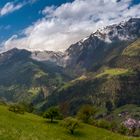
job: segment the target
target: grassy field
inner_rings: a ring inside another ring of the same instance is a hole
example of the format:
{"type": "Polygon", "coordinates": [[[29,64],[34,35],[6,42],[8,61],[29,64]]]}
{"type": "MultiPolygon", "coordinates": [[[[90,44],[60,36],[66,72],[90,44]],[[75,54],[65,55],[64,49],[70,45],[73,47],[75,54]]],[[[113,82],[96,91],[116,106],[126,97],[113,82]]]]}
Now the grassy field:
{"type": "Polygon", "coordinates": [[[73,136],[69,134],[66,130],[59,125],[59,123],[55,123],[53,124],[49,123],[48,124],[46,120],[38,116],[31,114],[25,113],[27,114],[22,115],[16,114],[8,111],[7,108],[7,107],[0,106],[0,140],[140,140],[140,138],[130,138],[122,136],[118,134],[115,134],[111,132],[107,131],[103,129],[96,128],[92,126],[86,125],[83,124],[82,128],[79,129],[73,136]]]}
{"type": "Polygon", "coordinates": [[[96,74],[96,78],[99,78],[105,75],[114,76],[120,75],[133,74],[133,72],[127,69],[116,68],[114,69],[108,69],[101,73],[97,75],[96,74]]]}
{"type": "Polygon", "coordinates": [[[139,56],[140,54],[140,39],[137,40],[129,46],[124,50],[123,55],[132,56],[139,56]]]}

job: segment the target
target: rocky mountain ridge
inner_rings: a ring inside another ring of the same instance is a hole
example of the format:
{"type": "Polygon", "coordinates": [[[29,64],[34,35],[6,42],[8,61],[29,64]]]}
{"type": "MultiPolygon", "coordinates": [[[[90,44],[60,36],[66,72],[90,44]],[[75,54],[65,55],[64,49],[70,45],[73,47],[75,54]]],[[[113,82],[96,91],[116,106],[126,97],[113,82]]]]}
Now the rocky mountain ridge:
{"type": "Polygon", "coordinates": [[[60,66],[65,67],[72,68],[81,67],[85,69],[91,67],[91,63],[89,61],[96,65],[95,63],[100,63],[100,61],[103,61],[105,56],[109,51],[113,49],[118,49],[116,48],[119,44],[121,45],[120,49],[127,46],[128,44],[132,42],[136,39],[140,37],[140,19],[136,18],[133,18],[125,22],[121,22],[120,24],[116,24],[108,26],[102,29],[100,29],[93,33],[89,36],[70,46],[64,53],[60,52],[45,51],[43,52],[33,52],[31,56],[31,58],[32,58],[39,61],[49,61],[55,63],[60,66]]]}

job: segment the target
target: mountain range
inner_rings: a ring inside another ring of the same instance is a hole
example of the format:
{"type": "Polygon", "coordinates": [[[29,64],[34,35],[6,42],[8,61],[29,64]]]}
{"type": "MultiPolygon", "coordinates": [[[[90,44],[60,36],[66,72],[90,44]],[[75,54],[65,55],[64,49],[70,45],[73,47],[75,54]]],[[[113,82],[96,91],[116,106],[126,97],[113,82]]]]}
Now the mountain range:
{"type": "Polygon", "coordinates": [[[87,37],[72,45],[64,52],[42,51],[36,51],[32,52],[25,50],[16,49],[9,50],[0,54],[0,100],[7,102],[23,102],[32,103],[39,112],[51,106],[58,105],[66,109],[68,114],[74,114],[82,104],[93,104],[99,107],[106,108],[107,103],[111,103],[112,109],[128,104],[133,104],[140,105],[140,35],[140,18],[133,18],[125,22],[121,22],[120,24],[114,24],[98,30],[87,37]]]}

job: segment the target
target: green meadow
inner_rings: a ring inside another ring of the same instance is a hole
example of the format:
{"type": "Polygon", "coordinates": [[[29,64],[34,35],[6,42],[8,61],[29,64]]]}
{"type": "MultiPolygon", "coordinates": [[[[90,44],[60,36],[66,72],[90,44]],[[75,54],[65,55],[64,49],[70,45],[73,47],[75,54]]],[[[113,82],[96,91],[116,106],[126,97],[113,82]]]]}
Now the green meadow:
{"type": "Polygon", "coordinates": [[[74,135],[72,135],[64,128],[59,125],[59,122],[54,123],[50,123],[45,119],[39,116],[27,113],[23,114],[25,115],[16,114],[12,112],[8,111],[7,107],[3,106],[0,106],[0,140],[140,140],[140,138],[136,138],[128,137],[113,133],[103,129],[97,128],[96,127],[84,124],[82,124],[80,129],[76,131],[74,135]]]}

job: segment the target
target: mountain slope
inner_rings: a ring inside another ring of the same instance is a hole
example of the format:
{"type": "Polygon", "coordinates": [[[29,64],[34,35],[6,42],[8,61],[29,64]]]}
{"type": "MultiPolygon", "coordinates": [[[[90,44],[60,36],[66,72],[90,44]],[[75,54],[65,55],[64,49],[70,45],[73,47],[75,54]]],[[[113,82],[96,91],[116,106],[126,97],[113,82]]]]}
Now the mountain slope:
{"type": "Polygon", "coordinates": [[[75,113],[79,108],[82,104],[90,104],[100,107],[98,106],[105,108],[108,101],[112,104],[112,106],[114,109],[123,105],[128,104],[135,104],[140,105],[140,72],[139,65],[140,67],[139,60],[140,60],[139,53],[137,53],[137,56],[128,56],[125,54],[126,50],[131,50],[131,52],[135,52],[134,45],[138,50],[139,46],[139,39],[127,47],[117,56],[111,60],[107,63],[100,67],[96,73],[86,73],[81,77],[71,81],[60,88],[57,89],[52,95],[48,97],[47,102],[42,108],[43,109],[44,109],[49,106],[54,105],[60,105],[60,106],[65,103],[67,103],[68,109],[67,107],[68,113],[76,114],[75,113]]]}
{"type": "Polygon", "coordinates": [[[131,69],[135,69],[136,71],[140,71],[140,62],[139,64],[140,60],[140,40],[138,37],[138,39],[134,41],[134,42],[124,49],[122,53],[110,61],[109,64],[110,67],[117,67],[131,69]]]}
{"type": "Polygon", "coordinates": [[[38,100],[39,101],[44,100],[46,96],[48,96],[56,87],[61,85],[64,81],[66,79],[67,79],[63,73],[62,68],[53,64],[53,63],[48,62],[42,63],[44,62],[39,62],[32,59],[31,58],[31,52],[24,50],[13,49],[0,55],[0,97],[5,100],[8,101],[14,101],[18,102],[22,101],[26,101],[30,102],[38,100]],[[39,99],[36,98],[41,98],[39,99]]]}
{"type": "Polygon", "coordinates": [[[66,51],[67,63],[67,67],[70,69],[74,69],[78,74],[78,72],[81,73],[86,70],[96,70],[102,65],[105,63],[106,63],[117,56],[130,44],[136,39],[139,37],[140,37],[140,19],[130,19],[129,21],[125,22],[115,25],[109,26],[101,30],[101,29],[92,34],[88,37],[87,38],[80,41],[75,44],[71,45],[66,51]]]}
{"type": "Polygon", "coordinates": [[[129,21],[125,22],[115,25],[109,26],[92,34],[88,37],[70,46],[64,53],[56,52],[51,52],[47,51],[43,52],[29,52],[25,50],[21,50],[15,49],[11,50],[0,55],[0,98],[6,101],[11,101],[18,102],[25,101],[30,102],[35,104],[43,102],[42,110],[45,110],[48,106],[53,105],[57,105],[61,104],[65,102],[70,105],[69,109],[68,109],[70,113],[74,113],[77,108],[82,104],[86,103],[90,103],[101,106],[105,107],[106,102],[109,100],[112,104],[114,108],[129,103],[136,104],[140,104],[139,88],[140,78],[140,67],[139,60],[140,62],[139,51],[139,40],[137,40],[140,36],[140,19],[130,19],[129,21]],[[47,100],[45,104],[44,102],[45,98],[47,100]]]}
{"type": "Polygon", "coordinates": [[[129,46],[124,50],[123,55],[132,57],[136,56],[134,57],[139,56],[140,56],[140,39],[137,40],[129,46]]]}

